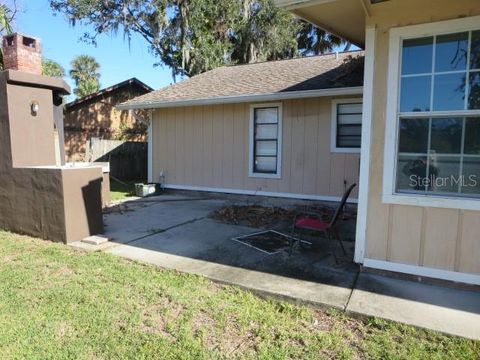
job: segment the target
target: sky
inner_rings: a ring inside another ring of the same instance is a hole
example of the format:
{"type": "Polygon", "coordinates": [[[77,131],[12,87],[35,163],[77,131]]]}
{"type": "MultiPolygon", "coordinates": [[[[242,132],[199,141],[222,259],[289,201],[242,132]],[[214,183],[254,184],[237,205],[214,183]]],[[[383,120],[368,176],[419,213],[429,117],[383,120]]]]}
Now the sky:
{"type": "MultiPolygon", "coordinates": [[[[116,35],[101,35],[98,39],[96,47],[90,44],[85,43],[80,40],[81,36],[92,28],[77,24],[73,28],[62,14],[54,15],[50,8],[48,0],[17,0],[17,6],[19,10],[14,26],[14,30],[28,35],[40,38],[42,42],[42,48],[44,57],[51,59],[61,64],[68,74],[71,60],[78,55],[90,55],[96,58],[101,66],[100,72],[101,76],[100,80],[102,88],[110,86],[130,78],[135,77],[155,89],[171,84],[173,80],[169,67],[152,66],[158,61],[148,50],[148,44],[139,36],[133,37],[129,47],[128,41],[124,40],[121,32],[116,35]]],[[[67,75],[65,79],[73,89],[73,82],[67,75]]]]}

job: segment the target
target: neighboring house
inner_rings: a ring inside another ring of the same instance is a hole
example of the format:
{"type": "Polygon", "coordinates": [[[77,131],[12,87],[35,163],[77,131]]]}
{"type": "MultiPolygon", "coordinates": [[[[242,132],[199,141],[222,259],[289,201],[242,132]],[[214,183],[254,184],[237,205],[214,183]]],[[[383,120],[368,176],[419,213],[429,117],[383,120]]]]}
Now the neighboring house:
{"type": "Polygon", "coordinates": [[[218,68],[119,105],[119,109],[153,109],[149,140],[149,180],[164,183],[167,188],[211,191],[323,200],[339,200],[346,186],[358,182],[361,122],[363,71],[363,51],[353,52],[218,68]]]}
{"type": "Polygon", "coordinates": [[[351,0],[305,1],[276,0],[277,5],[285,7],[299,16],[360,46],[365,48],[365,75],[363,109],[360,181],[355,261],[367,267],[459,282],[480,285],[480,2],[476,0],[443,1],[439,0],[351,0]]]}
{"type": "Polygon", "coordinates": [[[87,141],[93,137],[105,139],[117,139],[135,141],[145,141],[146,127],[145,114],[138,112],[122,111],[115,108],[116,105],[140,95],[153,91],[153,89],[137,79],[133,78],[115,85],[69,103],[65,105],[64,129],[65,133],[65,153],[68,161],[85,161],[85,157],[87,141]]]}

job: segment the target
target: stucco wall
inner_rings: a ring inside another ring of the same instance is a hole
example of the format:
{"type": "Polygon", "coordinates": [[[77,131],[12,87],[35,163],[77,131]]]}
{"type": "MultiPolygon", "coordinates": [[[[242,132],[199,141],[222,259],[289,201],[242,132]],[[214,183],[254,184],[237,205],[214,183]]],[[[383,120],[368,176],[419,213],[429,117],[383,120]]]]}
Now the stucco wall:
{"type": "Polygon", "coordinates": [[[69,169],[56,166],[52,91],[49,87],[49,81],[53,82],[55,87],[61,87],[63,82],[46,77],[20,73],[5,71],[0,73],[0,228],[55,241],[64,242],[78,241],[89,235],[96,234],[102,231],[101,191],[102,173],[101,167],[88,169],[69,169]],[[32,101],[37,101],[40,109],[35,117],[29,112],[32,101]]]}
{"type": "MultiPolygon", "coordinates": [[[[344,189],[344,180],[349,184],[358,182],[359,166],[359,154],[331,153],[330,148],[331,124],[331,98],[315,98],[283,101],[282,171],[280,179],[249,178],[249,138],[250,104],[231,104],[161,109],[155,110],[153,118],[153,172],[153,180],[157,182],[160,171],[165,171],[167,184],[228,189],[334,197],[342,196],[344,189]]],[[[356,190],[352,198],[357,196],[356,190]]]]}
{"type": "Polygon", "coordinates": [[[479,2],[474,0],[438,1],[394,0],[372,6],[372,18],[368,20],[370,26],[376,26],[373,116],[370,170],[370,177],[366,245],[366,254],[367,258],[469,273],[480,273],[480,213],[472,211],[387,204],[381,202],[385,127],[386,99],[388,88],[393,85],[387,83],[387,76],[389,28],[450,19],[480,14],[479,2]]]}

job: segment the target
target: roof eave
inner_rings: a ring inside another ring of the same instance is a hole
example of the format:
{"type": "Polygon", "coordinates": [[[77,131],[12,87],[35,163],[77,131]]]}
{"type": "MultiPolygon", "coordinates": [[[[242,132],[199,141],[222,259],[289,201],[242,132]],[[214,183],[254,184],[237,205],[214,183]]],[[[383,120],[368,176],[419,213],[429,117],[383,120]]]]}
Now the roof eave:
{"type": "Polygon", "coordinates": [[[219,104],[252,102],[271,101],[296,99],[317,97],[334,96],[359,95],[363,94],[363,86],[358,86],[356,87],[347,87],[324,89],[300,91],[281,92],[262,94],[256,94],[210,98],[195,99],[172,101],[157,101],[137,103],[127,104],[120,104],[116,106],[119,110],[148,109],[166,108],[192,106],[213,105],[219,104]]]}
{"type": "Polygon", "coordinates": [[[124,87],[131,86],[129,85],[135,84],[139,87],[143,88],[147,93],[155,90],[136,78],[131,78],[126,80],[108,87],[101,89],[96,92],[75,100],[69,103],[65,104],[65,108],[67,109],[78,105],[109,93],[116,91],[124,87]]]}
{"type": "Polygon", "coordinates": [[[364,0],[274,0],[275,5],[289,11],[298,17],[317,26],[330,33],[340,37],[364,49],[365,35],[365,17],[370,17],[369,13],[370,5],[364,0]]]}

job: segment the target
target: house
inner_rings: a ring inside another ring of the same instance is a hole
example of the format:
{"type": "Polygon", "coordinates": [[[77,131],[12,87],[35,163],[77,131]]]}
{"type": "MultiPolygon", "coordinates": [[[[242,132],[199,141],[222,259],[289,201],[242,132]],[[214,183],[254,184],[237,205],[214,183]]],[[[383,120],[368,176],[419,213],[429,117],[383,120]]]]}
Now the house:
{"type": "MultiPolygon", "coordinates": [[[[118,109],[151,109],[152,115],[149,132],[149,181],[164,183],[167,188],[322,200],[340,200],[346,186],[358,182],[361,122],[363,71],[363,51],[353,52],[218,68],[167,87],[136,98],[119,105],[118,109]]],[[[351,197],[355,202],[356,193],[351,197]]]]}
{"type": "Polygon", "coordinates": [[[356,44],[365,49],[365,76],[364,81],[360,181],[355,260],[365,267],[451,281],[480,285],[480,4],[478,0],[443,1],[439,0],[275,0],[276,4],[311,22],[356,44]]]}
{"type": "Polygon", "coordinates": [[[480,7],[478,0],[276,0],[277,5],[365,49],[363,83],[352,72],[364,52],[220,68],[122,104],[121,109],[152,109],[149,141],[151,181],[164,181],[167,187],[328,200],[338,199],[345,183],[359,182],[357,227],[354,260],[366,268],[476,285],[480,285],[480,7]],[[359,180],[357,164],[360,155],[359,180]]]}
{"type": "Polygon", "coordinates": [[[86,159],[86,144],[92,137],[106,139],[117,139],[133,141],[145,141],[146,125],[145,116],[140,112],[120,111],[115,108],[116,105],[140,95],[154,91],[148,86],[134,77],[122,82],[66,104],[65,108],[64,122],[65,150],[68,161],[88,161],[92,159],[86,159]]]}

